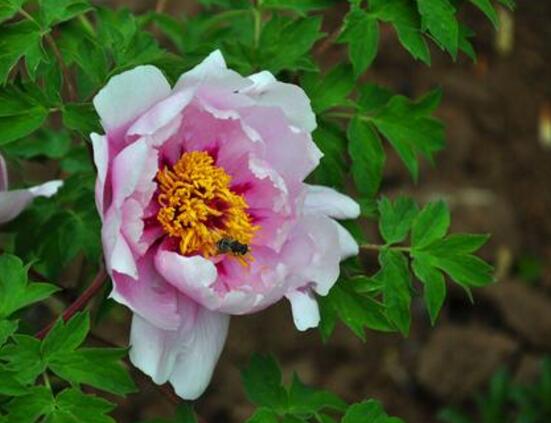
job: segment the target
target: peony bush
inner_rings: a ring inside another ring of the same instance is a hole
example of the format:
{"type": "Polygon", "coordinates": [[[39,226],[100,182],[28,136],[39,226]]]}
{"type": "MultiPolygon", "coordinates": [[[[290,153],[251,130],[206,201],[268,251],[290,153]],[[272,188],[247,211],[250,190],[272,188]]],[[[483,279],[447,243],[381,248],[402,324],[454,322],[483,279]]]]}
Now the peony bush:
{"type": "MultiPolygon", "coordinates": [[[[414,182],[418,182],[422,159],[437,163],[437,153],[444,148],[444,124],[434,116],[443,94],[437,88],[413,99],[373,82],[368,70],[375,65],[382,31],[392,27],[395,40],[414,59],[430,66],[432,43],[455,59],[461,54],[476,60],[471,31],[458,17],[481,11],[494,26],[515,7],[512,1],[390,0],[351,1],[203,0],[179,4],[162,1],[116,9],[111,3],[85,0],[1,0],[0,13],[0,423],[127,422],[146,419],[143,405],[164,398],[171,407],[156,422],[173,413],[177,422],[216,422],[218,418],[212,410],[193,411],[210,395],[234,392],[236,386],[209,385],[228,335],[230,317],[256,313],[284,299],[289,303],[289,317],[298,331],[316,331],[325,342],[340,322],[365,341],[366,331],[397,332],[407,337],[412,324],[412,303],[418,296],[426,311],[425,325],[436,325],[449,282],[457,284],[472,298],[472,289],[494,282],[494,268],[476,255],[489,236],[450,232],[451,216],[446,202],[438,199],[420,205],[408,195],[384,196],[386,156],[395,155],[414,182]],[[15,183],[8,189],[8,170],[15,183]]],[[[251,350],[249,362],[230,364],[242,370],[243,391],[252,404],[247,423],[303,422],[398,423],[376,399],[342,398],[326,389],[309,387],[295,374],[288,384],[275,357],[251,350]]],[[[262,327],[277,338],[279,329],[262,320],[262,327]]]]}

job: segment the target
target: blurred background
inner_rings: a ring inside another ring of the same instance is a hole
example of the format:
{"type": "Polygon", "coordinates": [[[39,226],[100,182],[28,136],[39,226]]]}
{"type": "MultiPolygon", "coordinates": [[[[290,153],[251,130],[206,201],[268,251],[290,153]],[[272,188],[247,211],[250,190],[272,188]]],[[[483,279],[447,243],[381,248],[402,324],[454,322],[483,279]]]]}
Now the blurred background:
{"type": "MultiPolygon", "coordinates": [[[[208,423],[235,423],[244,421],[253,411],[241,387],[240,372],[253,352],[272,352],[281,362],[287,381],[295,370],[306,383],[332,390],[350,402],[372,397],[382,401],[389,414],[399,416],[409,423],[436,423],[438,410],[451,405],[468,409],[473,407],[472,396],[486,387],[490,378],[501,367],[508,367],[514,380],[528,383],[536,377],[540,360],[551,351],[551,137],[551,1],[519,1],[516,13],[500,10],[501,28],[496,34],[488,21],[473,8],[466,18],[477,33],[474,43],[480,58],[475,65],[463,56],[455,65],[447,55],[434,49],[431,68],[413,60],[398,43],[393,30],[386,26],[382,36],[379,56],[364,78],[387,86],[406,95],[415,96],[437,86],[443,88],[444,100],[437,114],[447,126],[447,147],[437,158],[435,166],[427,165],[421,170],[419,183],[416,187],[394,154],[390,152],[382,192],[391,197],[401,193],[411,194],[420,202],[443,197],[449,202],[454,217],[452,230],[493,234],[482,255],[496,266],[500,283],[475,292],[475,303],[471,304],[463,291],[451,286],[448,301],[435,328],[431,328],[421,303],[414,303],[414,323],[410,338],[369,332],[365,344],[344,327],[339,327],[327,343],[323,344],[317,330],[299,334],[294,328],[288,305],[283,303],[255,315],[233,319],[227,344],[208,391],[194,406],[208,423]]],[[[140,394],[130,396],[116,412],[117,422],[134,422],[142,419],[172,415],[173,405],[143,378],[136,375],[141,388],[140,394]]],[[[120,315],[120,325],[97,328],[101,335],[118,344],[125,344],[129,324],[128,315],[120,315]]],[[[153,1],[113,0],[95,3],[113,7],[126,6],[137,12],[154,9],[158,3],[153,1]]],[[[164,9],[176,15],[198,13],[199,7],[194,1],[167,1],[164,9]]],[[[326,32],[330,32],[341,20],[348,7],[344,1],[325,15],[326,32]]],[[[346,54],[338,46],[323,50],[319,60],[330,68],[346,54]]],[[[367,266],[377,258],[368,254],[363,259],[367,266]]],[[[377,234],[367,226],[366,233],[373,239],[377,234]]]]}

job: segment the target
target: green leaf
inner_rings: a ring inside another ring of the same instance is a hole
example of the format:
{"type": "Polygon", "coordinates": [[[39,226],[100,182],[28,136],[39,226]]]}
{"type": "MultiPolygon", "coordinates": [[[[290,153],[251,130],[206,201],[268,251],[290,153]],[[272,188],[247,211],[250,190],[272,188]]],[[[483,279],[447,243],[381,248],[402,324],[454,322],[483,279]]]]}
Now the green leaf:
{"type": "Polygon", "coordinates": [[[304,16],[307,12],[322,9],[331,6],[335,2],[332,0],[262,0],[262,8],[274,9],[278,10],[281,9],[286,10],[284,9],[292,10],[304,16]]]}
{"type": "Polygon", "coordinates": [[[465,254],[474,252],[481,248],[486,243],[490,236],[483,234],[451,234],[445,238],[432,242],[429,247],[425,248],[432,254],[437,255],[465,254]]]}
{"type": "Polygon", "coordinates": [[[430,52],[422,34],[420,18],[417,10],[413,2],[409,0],[370,0],[369,5],[371,14],[375,17],[384,22],[391,23],[396,31],[400,42],[409,53],[416,59],[420,60],[426,64],[430,64],[430,52]]]}
{"type": "Polygon", "coordinates": [[[254,354],[247,368],[242,371],[242,377],[247,396],[249,400],[257,405],[277,409],[286,409],[288,403],[287,394],[281,383],[282,378],[280,369],[276,361],[273,357],[254,354]]]}
{"type": "Polygon", "coordinates": [[[355,84],[350,67],[345,65],[337,65],[321,79],[319,74],[314,72],[306,73],[302,80],[302,85],[311,100],[313,110],[317,113],[321,113],[331,108],[342,104],[353,89],[355,84]]]}
{"type": "Polygon", "coordinates": [[[7,20],[11,18],[20,10],[27,0],[3,0],[0,4],[0,23],[7,20]]]}
{"type": "Polygon", "coordinates": [[[115,423],[114,419],[106,414],[115,409],[115,404],[94,395],[87,395],[75,388],[69,388],[61,392],[56,396],[55,403],[55,408],[51,414],[48,422],[53,423],[74,423],[86,421],[88,423],[115,423]]]}
{"type": "Polygon", "coordinates": [[[197,423],[197,420],[193,411],[193,408],[188,404],[182,404],[177,408],[176,413],[176,422],[179,423],[197,423]]]}
{"type": "Polygon", "coordinates": [[[372,64],[377,54],[379,42],[379,26],[377,20],[363,10],[358,8],[353,8],[347,15],[345,21],[343,30],[338,40],[340,42],[344,42],[348,44],[348,51],[350,60],[354,68],[354,74],[357,79],[372,64]]]}
{"type": "Polygon", "coordinates": [[[49,389],[44,386],[36,386],[30,389],[30,393],[27,395],[17,397],[8,403],[7,408],[9,422],[26,423],[34,423],[42,416],[47,415],[51,412],[54,406],[54,400],[49,389]]]}
{"type": "Polygon", "coordinates": [[[334,394],[328,391],[316,389],[304,385],[297,375],[294,374],[291,386],[289,392],[289,412],[293,414],[305,414],[310,415],[317,414],[318,411],[329,409],[339,411],[344,411],[348,407],[346,403],[334,394]]]}
{"type": "Polygon", "coordinates": [[[32,22],[26,21],[21,21],[14,24],[1,26],[0,29],[0,85],[5,83],[8,75],[11,70],[20,59],[34,50],[41,37],[40,28],[32,22]]]}
{"type": "Polygon", "coordinates": [[[0,347],[4,345],[8,339],[8,338],[14,334],[18,327],[18,322],[16,321],[4,320],[0,320],[0,347]]]}
{"type": "Polygon", "coordinates": [[[351,169],[355,184],[361,194],[371,197],[375,196],[379,189],[382,179],[385,160],[385,155],[382,144],[378,135],[371,124],[363,121],[357,116],[350,121],[347,134],[349,140],[348,149],[352,162],[351,169]]]}
{"type": "Polygon", "coordinates": [[[42,359],[40,351],[40,341],[31,336],[25,335],[13,335],[14,343],[4,345],[0,350],[0,360],[7,362],[6,369],[17,373],[18,380],[22,383],[27,384],[34,383],[35,379],[39,375],[45,370],[46,366],[42,359]]]}
{"type": "Polygon", "coordinates": [[[493,267],[481,259],[473,255],[466,255],[438,256],[433,256],[434,260],[434,266],[439,268],[445,272],[456,282],[462,285],[467,286],[482,287],[494,282],[493,267]]]}
{"type": "Polygon", "coordinates": [[[411,314],[410,310],[411,298],[411,278],[408,266],[407,260],[403,254],[399,252],[391,250],[382,250],[379,255],[379,260],[381,269],[375,278],[383,283],[383,298],[387,316],[405,336],[409,333],[411,321],[411,314]]]}
{"type": "Polygon", "coordinates": [[[499,23],[497,13],[491,1],[492,0],[471,0],[469,1],[479,8],[488,18],[497,29],[499,23]]]}
{"type": "Polygon", "coordinates": [[[60,377],[71,382],[85,384],[115,394],[124,396],[129,393],[135,392],[136,388],[125,367],[121,364],[121,360],[127,353],[127,349],[109,348],[82,348],[78,350],[70,352],[59,352],[49,358],[48,365],[50,369],[60,377]]]}
{"type": "Polygon", "coordinates": [[[317,184],[331,186],[337,188],[342,188],[344,175],[348,168],[348,164],[345,162],[346,150],[346,141],[345,136],[339,127],[320,120],[318,128],[314,131],[313,136],[315,143],[324,155],[321,159],[320,163],[311,176],[317,184]]]}
{"type": "Polygon", "coordinates": [[[355,280],[351,279],[335,284],[327,296],[318,298],[320,306],[321,318],[320,329],[324,340],[328,339],[334,327],[337,316],[361,339],[365,341],[365,327],[376,330],[388,332],[395,330],[394,326],[391,324],[385,315],[385,308],[378,302],[368,295],[364,295],[354,291],[355,285],[355,280]]]}
{"type": "Polygon", "coordinates": [[[62,319],[58,319],[42,343],[41,350],[43,357],[47,361],[58,353],[64,353],[73,351],[83,343],[88,333],[90,324],[88,313],[76,313],[66,324],[62,319]]]}
{"type": "Polygon", "coordinates": [[[279,423],[278,415],[276,412],[268,408],[258,408],[255,412],[250,418],[246,420],[246,423],[279,423]]]}
{"type": "Polygon", "coordinates": [[[499,4],[500,3],[505,6],[509,8],[510,10],[514,10],[516,7],[516,1],[514,0],[499,0],[499,4]]]}
{"type": "Polygon", "coordinates": [[[445,300],[446,294],[446,286],[443,274],[438,270],[418,257],[413,261],[412,266],[413,270],[416,276],[424,285],[424,298],[428,313],[429,313],[431,324],[434,325],[445,300]]]}
{"type": "Polygon", "coordinates": [[[48,110],[33,97],[22,89],[12,86],[0,89],[0,145],[9,143],[21,138],[31,133],[37,129],[42,125],[48,114],[48,110]]]}
{"type": "Polygon", "coordinates": [[[449,0],[417,0],[418,10],[422,17],[422,23],[423,27],[428,29],[438,42],[450,53],[453,58],[456,58],[457,54],[459,35],[459,25],[455,15],[456,11],[449,0]]]}
{"type": "Polygon", "coordinates": [[[91,6],[87,0],[40,0],[42,23],[45,27],[50,27],[61,22],[69,20],[90,10],[91,10],[91,6]]]}
{"type": "Polygon", "coordinates": [[[389,90],[376,84],[368,83],[359,87],[359,94],[358,103],[362,111],[370,114],[378,112],[382,108],[390,101],[394,94],[389,90]]]}
{"type": "Polygon", "coordinates": [[[28,283],[27,274],[27,269],[19,258],[12,255],[5,254],[0,257],[0,318],[4,318],[9,316],[18,310],[48,297],[58,290],[57,286],[43,283],[28,283]]]}
{"type": "Polygon", "coordinates": [[[53,131],[45,128],[39,130],[32,135],[3,146],[2,149],[9,154],[24,159],[36,158],[41,156],[54,159],[58,159],[64,156],[69,150],[71,142],[70,138],[67,132],[63,131],[53,131]]]}
{"type": "Polygon", "coordinates": [[[316,70],[316,68],[307,57],[313,44],[322,37],[320,17],[310,17],[303,19],[293,20],[289,18],[277,15],[273,15],[271,20],[267,22],[262,31],[259,42],[258,55],[258,64],[260,68],[266,69],[276,74],[283,70],[316,70]]]}
{"type": "Polygon", "coordinates": [[[63,111],[63,123],[65,127],[78,131],[82,135],[87,138],[91,132],[100,132],[99,120],[96,113],[91,103],[78,104],[74,103],[69,103],[64,106],[63,111]]]}
{"type": "Polygon", "coordinates": [[[442,149],[444,142],[444,129],[442,123],[430,116],[423,99],[418,102],[413,102],[402,96],[394,96],[372,119],[378,129],[388,140],[394,148],[410,172],[415,182],[418,177],[418,167],[417,156],[422,153],[428,160],[432,160],[434,153],[442,149]]]}
{"type": "Polygon", "coordinates": [[[17,373],[5,370],[0,367],[0,381],[1,379],[0,388],[0,395],[13,396],[19,396],[28,394],[29,392],[28,388],[23,385],[17,378],[17,373]]]}
{"type": "Polygon", "coordinates": [[[347,411],[341,422],[344,423],[398,423],[402,420],[395,418],[389,418],[379,402],[374,400],[367,400],[360,403],[353,404],[347,411]]]}
{"type": "Polygon", "coordinates": [[[414,220],[418,213],[418,208],[415,202],[410,197],[399,197],[392,203],[388,198],[383,196],[378,204],[378,208],[380,216],[379,221],[379,228],[384,240],[388,244],[392,244],[400,242],[406,238],[414,220]]]}
{"type": "Polygon", "coordinates": [[[415,249],[421,249],[429,245],[433,242],[444,237],[448,230],[450,223],[450,214],[446,203],[440,200],[436,202],[432,202],[426,205],[417,216],[413,223],[411,237],[412,247],[415,249]]]}

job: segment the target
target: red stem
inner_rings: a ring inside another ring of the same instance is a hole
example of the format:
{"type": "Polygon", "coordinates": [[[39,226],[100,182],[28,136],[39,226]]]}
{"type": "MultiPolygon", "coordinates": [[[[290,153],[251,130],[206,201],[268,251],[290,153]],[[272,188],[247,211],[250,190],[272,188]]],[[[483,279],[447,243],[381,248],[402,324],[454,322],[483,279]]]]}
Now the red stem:
{"type": "MultiPolygon", "coordinates": [[[[102,266],[98,272],[90,285],[64,312],[62,316],[64,321],[68,320],[76,313],[84,308],[87,304],[101,289],[107,279],[107,274],[103,266],[102,266]]],[[[34,335],[39,339],[43,339],[48,333],[56,322],[53,321],[34,335]]]]}

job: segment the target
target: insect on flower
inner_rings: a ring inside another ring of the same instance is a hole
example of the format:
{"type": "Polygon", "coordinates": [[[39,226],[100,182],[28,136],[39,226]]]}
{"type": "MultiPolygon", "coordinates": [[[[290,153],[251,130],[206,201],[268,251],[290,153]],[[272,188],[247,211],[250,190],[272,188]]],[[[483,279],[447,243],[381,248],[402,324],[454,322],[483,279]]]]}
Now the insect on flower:
{"type": "Polygon", "coordinates": [[[240,243],[239,241],[229,238],[223,238],[217,242],[218,252],[222,254],[231,252],[232,254],[242,256],[249,252],[249,248],[247,244],[240,243]]]}

